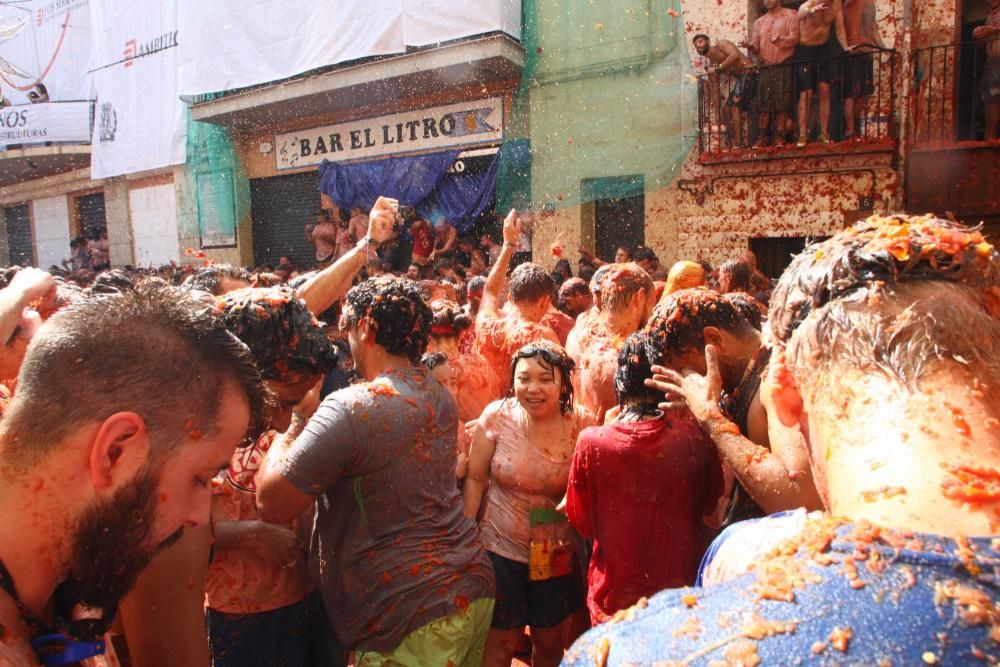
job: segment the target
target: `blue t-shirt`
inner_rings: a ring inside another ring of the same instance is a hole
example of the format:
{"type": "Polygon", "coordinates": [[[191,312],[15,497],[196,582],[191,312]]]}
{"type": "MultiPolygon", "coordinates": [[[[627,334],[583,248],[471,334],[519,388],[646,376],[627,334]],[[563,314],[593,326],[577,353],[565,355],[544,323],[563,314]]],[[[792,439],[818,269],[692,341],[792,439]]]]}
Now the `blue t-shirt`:
{"type": "Polygon", "coordinates": [[[993,664],[1000,655],[1000,608],[997,604],[1000,566],[1000,538],[971,538],[961,543],[938,536],[877,529],[869,524],[844,524],[824,519],[808,523],[802,536],[758,564],[752,572],[721,585],[665,591],[621,614],[622,618],[593,628],[572,646],[562,663],[567,666],[642,665],[671,661],[694,665],[708,665],[714,661],[749,664],[779,664],[822,663],[915,665],[928,664],[954,665],[993,664]]]}

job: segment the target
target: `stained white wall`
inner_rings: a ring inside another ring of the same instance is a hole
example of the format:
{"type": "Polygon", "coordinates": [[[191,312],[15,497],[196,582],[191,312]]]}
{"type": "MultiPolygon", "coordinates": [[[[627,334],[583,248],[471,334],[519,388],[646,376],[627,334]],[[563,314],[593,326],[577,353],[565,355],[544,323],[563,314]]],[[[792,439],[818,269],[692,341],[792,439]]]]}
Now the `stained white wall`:
{"type": "Polygon", "coordinates": [[[135,265],[140,266],[159,265],[180,260],[178,239],[177,206],[174,184],[161,185],[129,190],[130,217],[132,222],[135,254],[135,265]]]}
{"type": "Polygon", "coordinates": [[[68,197],[64,195],[50,197],[33,200],[32,207],[37,265],[45,270],[52,265],[62,265],[62,260],[70,258],[70,231],[68,197]]]}

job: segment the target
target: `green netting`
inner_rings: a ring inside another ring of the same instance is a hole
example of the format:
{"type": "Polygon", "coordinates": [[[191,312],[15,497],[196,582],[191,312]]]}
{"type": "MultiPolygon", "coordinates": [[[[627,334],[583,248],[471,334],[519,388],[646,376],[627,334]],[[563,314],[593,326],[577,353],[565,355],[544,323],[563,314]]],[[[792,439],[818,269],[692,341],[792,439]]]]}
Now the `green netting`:
{"type": "Polygon", "coordinates": [[[194,192],[197,209],[198,231],[202,248],[221,247],[232,247],[236,245],[236,227],[249,214],[250,204],[249,182],[226,127],[191,120],[189,114],[187,129],[187,164],[193,180],[194,192]]]}
{"type": "Polygon", "coordinates": [[[522,41],[525,53],[521,85],[514,98],[501,157],[497,191],[499,212],[514,208],[552,209],[612,197],[627,197],[667,186],[688,154],[696,133],[697,90],[685,42],[680,0],[523,0],[522,41]]]}

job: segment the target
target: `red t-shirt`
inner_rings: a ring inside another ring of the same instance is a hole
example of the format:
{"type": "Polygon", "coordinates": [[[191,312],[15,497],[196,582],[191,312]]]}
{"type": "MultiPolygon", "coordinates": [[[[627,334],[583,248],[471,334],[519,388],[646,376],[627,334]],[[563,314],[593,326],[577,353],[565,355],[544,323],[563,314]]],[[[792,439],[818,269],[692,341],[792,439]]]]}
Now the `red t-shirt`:
{"type": "Polygon", "coordinates": [[[435,238],[433,229],[427,221],[422,219],[416,219],[412,224],[410,228],[410,233],[413,240],[412,256],[424,259],[428,258],[434,248],[434,240],[435,238]]]}
{"type": "Polygon", "coordinates": [[[589,571],[588,607],[594,624],[663,589],[693,585],[705,543],[702,516],[713,509],[723,488],[722,471],[714,443],[702,432],[692,416],[670,415],[654,420],[587,428],[580,433],[570,473],[567,494],[567,515],[579,534],[595,541],[589,571]]]}

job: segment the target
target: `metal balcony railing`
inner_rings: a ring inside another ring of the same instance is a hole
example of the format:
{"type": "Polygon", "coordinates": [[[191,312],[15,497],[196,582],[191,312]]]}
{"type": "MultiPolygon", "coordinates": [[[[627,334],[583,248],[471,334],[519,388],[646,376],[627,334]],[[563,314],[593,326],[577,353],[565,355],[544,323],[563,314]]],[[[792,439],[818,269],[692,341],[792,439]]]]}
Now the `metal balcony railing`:
{"type": "Polygon", "coordinates": [[[997,119],[993,119],[993,127],[989,128],[989,112],[991,88],[997,91],[996,102],[1000,105],[1000,37],[924,48],[914,51],[911,87],[911,111],[910,136],[916,148],[947,147],[966,142],[979,142],[996,139],[999,131],[997,119]]]}
{"type": "Polygon", "coordinates": [[[811,146],[846,143],[862,148],[890,149],[896,141],[896,51],[871,46],[828,59],[805,62],[791,61],[777,65],[755,67],[730,73],[714,72],[699,76],[698,101],[699,150],[703,159],[741,159],[748,157],[784,156],[811,146]]]}

